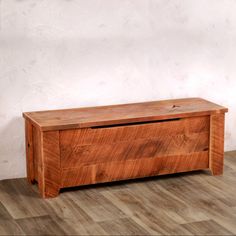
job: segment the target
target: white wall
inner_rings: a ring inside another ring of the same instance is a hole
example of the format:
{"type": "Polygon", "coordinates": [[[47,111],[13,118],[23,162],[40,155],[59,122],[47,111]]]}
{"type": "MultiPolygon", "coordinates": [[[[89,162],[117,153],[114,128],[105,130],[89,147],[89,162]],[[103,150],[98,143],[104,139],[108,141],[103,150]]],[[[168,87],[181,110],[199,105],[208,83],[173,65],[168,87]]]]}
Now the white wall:
{"type": "Polygon", "coordinates": [[[236,128],[235,124],[236,108],[236,0],[230,0],[0,0],[0,154],[0,179],[25,176],[24,123],[21,113],[25,111],[75,107],[143,101],[196,96],[202,97],[229,107],[230,111],[227,116],[226,123],[226,150],[236,149],[236,128]]]}

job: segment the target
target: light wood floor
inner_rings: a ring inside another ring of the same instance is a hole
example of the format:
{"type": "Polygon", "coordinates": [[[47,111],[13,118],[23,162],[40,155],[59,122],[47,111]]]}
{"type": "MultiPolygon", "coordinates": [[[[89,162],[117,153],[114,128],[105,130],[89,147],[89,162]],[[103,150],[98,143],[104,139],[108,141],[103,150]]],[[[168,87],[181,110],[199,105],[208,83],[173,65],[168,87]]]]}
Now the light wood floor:
{"type": "Polygon", "coordinates": [[[236,151],[225,153],[225,171],[223,176],[211,176],[208,171],[202,171],[151,178],[139,180],[76,188],[64,191],[57,198],[44,200],[38,196],[36,187],[32,187],[23,179],[4,180],[0,182],[0,234],[55,235],[86,235],[190,235],[236,235],[236,151]]]}

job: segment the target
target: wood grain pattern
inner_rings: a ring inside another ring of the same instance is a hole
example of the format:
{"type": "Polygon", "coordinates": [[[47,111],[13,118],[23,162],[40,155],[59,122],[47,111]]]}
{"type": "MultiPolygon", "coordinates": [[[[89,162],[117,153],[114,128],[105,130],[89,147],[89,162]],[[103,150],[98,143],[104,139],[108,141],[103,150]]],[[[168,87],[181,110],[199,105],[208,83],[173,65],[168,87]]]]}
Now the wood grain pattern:
{"type": "Polygon", "coordinates": [[[27,219],[28,218],[22,219],[17,219],[16,222],[21,228],[26,235],[31,235],[33,231],[34,233],[34,235],[65,235],[65,232],[56,221],[53,220],[51,216],[45,215],[47,216],[43,216],[35,217],[27,219]]]}
{"type": "Polygon", "coordinates": [[[37,173],[37,179],[39,191],[42,197],[45,197],[45,187],[44,170],[44,164],[43,153],[43,149],[42,132],[37,128],[35,128],[34,131],[34,148],[36,151],[37,155],[34,155],[34,158],[37,158],[37,166],[35,166],[35,170],[37,173]]]}
{"type": "Polygon", "coordinates": [[[40,141],[40,134],[41,136],[39,129],[33,126],[33,151],[34,149],[33,154],[33,163],[34,175],[35,181],[38,181],[38,161],[40,157],[41,146],[38,144],[40,144],[39,139],[40,141]]]}
{"type": "Polygon", "coordinates": [[[44,131],[53,130],[59,130],[77,128],[81,128],[105,125],[109,125],[139,122],[144,122],[148,121],[169,119],[186,117],[197,116],[203,116],[207,115],[227,112],[227,108],[223,107],[200,98],[189,98],[185,99],[181,99],[149,102],[128,104],[106,106],[85,108],[68,109],[51,111],[29,112],[23,113],[23,116],[44,131]]]}
{"type": "Polygon", "coordinates": [[[61,157],[61,167],[64,169],[79,166],[82,164],[85,165],[101,163],[109,162],[113,162],[137,159],[146,158],[151,158],[160,156],[181,155],[203,151],[208,150],[209,144],[209,132],[196,134],[186,135],[182,135],[171,137],[171,136],[165,139],[163,138],[153,138],[141,140],[126,142],[122,142],[111,144],[100,145],[96,145],[78,146],[74,148],[64,148],[61,157]]]}
{"type": "Polygon", "coordinates": [[[204,221],[195,222],[191,223],[183,224],[182,226],[190,232],[191,234],[196,235],[205,235],[209,234],[216,235],[231,235],[232,233],[228,230],[213,220],[206,220],[204,221]]]}
{"type": "Polygon", "coordinates": [[[71,129],[60,131],[60,138],[61,146],[71,146],[99,144],[112,144],[118,142],[127,141],[131,141],[139,139],[147,139],[151,137],[156,138],[161,136],[166,137],[172,134],[172,136],[192,133],[209,132],[210,122],[209,116],[198,117],[188,118],[183,118],[179,120],[174,120],[166,121],[158,123],[147,123],[139,125],[130,125],[128,124],[123,126],[113,127],[96,128],[71,129]]]}
{"type": "Polygon", "coordinates": [[[38,163],[38,181],[39,189],[41,194],[43,198],[50,197],[54,197],[58,195],[59,194],[61,178],[60,160],[59,137],[59,131],[55,131],[41,132],[38,131],[38,143],[40,150],[39,158],[38,163]]]}
{"type": "Polygon", "coordinates": [[[24,235],[24,232],[14,220],[10,220],[0,219],[0,234],[3,235],[24,235]]]}
{"type": "Polygon", "coordinates": [[[215,115],[211,115],[210,138],[210,155],[209,159],[210,167],[211,170],[213,175],[221,175],[223,172],[224,151],[224,123],[225,115],[223,114],[219,114],[215,115]]]}
{"type": "Polygon", "coordinates": [[[102,163],[101,164],[81,165],[80,167],[67,169],[62,170],[61,177],[62,182],[61,183],[63,187],[67,187],[105,182],[135,178],[175,173],[180,172],[184,172],[193,170],[206,169],[209,167],[208,156],[209,154],[207,151],[202,152],[182,155],[157,157],[151,158],[139,158],[141,159],[123,161],[102,163]]]}
{"type": "Polygon", "coordinates": [[[173,121],[140,125],[116,127],[103,129],[85,129],[62,131],[60,133],[61,163],[62,169],[85,165],[109,162],[125,161],[125,160],[145,158],[150,158],[159,156],[180,155],[208,150],[209,144],[209,117],[197,117],[184,119],[173,121]]]}
{"type": "MultiPolygon", "coordinates": [[[[47,214],[47,209],[45,205],[45,201],[39,197],[38,190],[35,185],[30,185],[23,179],[11,179],[11,181],[6,180],[0,181],[0,202],[4,205],[6,210],[10,213],[10,219],[30,218],[32,217],[43,216],[47,214]],[[36,188],[37,192],[34,192],[36,188]],[[24,201],[21,200],[24,199],[24,201]]],[[[1,219],[6,219],[6,213],[5,216],[1,217],[1,219]]]]}
{"type": "Polygon", "coordinates": [[[25,140],[26,156],[26,160],[27,178],[29,183],[34,183],[35,179],[34,163],[33,154],[34,156],[33,143],[33,127],[31,123],[27,120],[25,120],[25,140]]]}

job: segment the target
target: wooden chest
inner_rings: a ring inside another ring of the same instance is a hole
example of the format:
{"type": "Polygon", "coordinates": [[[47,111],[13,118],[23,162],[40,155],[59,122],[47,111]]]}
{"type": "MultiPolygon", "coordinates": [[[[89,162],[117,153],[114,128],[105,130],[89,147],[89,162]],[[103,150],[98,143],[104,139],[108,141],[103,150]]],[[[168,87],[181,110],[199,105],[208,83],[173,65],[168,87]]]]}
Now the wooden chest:
{"type": "Polygon", "coordinates": [[[213,175],[223,174],[224,140],[224,119],[227,108],[215,104],[200,98],[181,99],[97,107],[60,110],[31,112],[22,113],[25,119],[27,171],[28,182],[32,183],[37,182],[42,197],[54,197],[58,195],[60,188],[135,178],[204,169],[210,169],[213,175]]]}

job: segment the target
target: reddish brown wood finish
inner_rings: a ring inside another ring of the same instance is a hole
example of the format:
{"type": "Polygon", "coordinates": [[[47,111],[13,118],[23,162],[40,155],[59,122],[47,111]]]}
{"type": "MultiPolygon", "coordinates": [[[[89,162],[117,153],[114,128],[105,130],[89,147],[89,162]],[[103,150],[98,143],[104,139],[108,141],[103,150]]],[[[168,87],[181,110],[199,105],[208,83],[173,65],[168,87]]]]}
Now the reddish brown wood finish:
{"type": "Polygon", "coordinates": [[[42,198],[58,196],[60,188],[88,184],[157,175],[181,172],[210,168],[214,175],[221,174],[223,170],[224,130],[224,114],[228,109],[204,100],[196,99],[185,99],[123,105],[93,108],[88,108],[41,112],[23,113],[26,120],[26,143],[27,173],[29,182],[37,181],[42,198]]]}
{"type": "Polygon", "coordinates": [[[25,121],[25,138],[26,156],[26,160],[27,178],[29,183],[34,183],[35,177],[34,165],[33,154],[33,126],[30,121],[26,120],[25,121]]]}
{"type": "Polygon", "coordinates": [[[82,165],[79,167],[68,169],[63,169],[61,178],[63,187],[67,187],[90,184],[120,180],[136,178],[159,175],[167,174],[190,171],[194,170],[207,169],[209,165],[208,163],[209,155],[208,151],[196,153],[182,155],[166,156],[155,157],[149,158],[143,158],[131,160],[126,160],[115,162],[109,162],[96,164],[86,165],[82,165]]]}
{"type": "Polygon", "coordinates": [[[109,128],[68,130],[60,132],[61,164],[61,168],[67,168],[79,166],[82,164],[96,164],[106,162],[114,162],[128,160],[132,159],[149,158],[160,156],[179,155],[204,151],[209,149],[209,117],[196,117],[192,118],[184,118],[179,120],[157,123],[116,127],[109,128]]]}
{"type": "Polygon", "coordinates": [[[33,131],[32,129],[33,133],[32,135],[33,137],[33,162],[34,176],[34,180],[38,181],[38,161],[40,157],[41,153],[40,154],[41,149],[40,142],[40,137],[41,133],[40,132],[37,128],[33,126],[33,131]]]}
{"type": "Polygon", "coordinates": [[[223,114],[218,114],[216,115],[211,115],[210,137],[210,157],[209,161],[211,170],[213,175],[221,175],[223,172],[224,151],[224,125],[225,115],[223,114]]]}
{"type": "Polygon", "coordinates": [[[207,115],[227,112],[227,108],[223,107],[200,98],[188,98],[186,99],[182,99],[158,101],[140,103],[106,106],[85,108],[81,108],[49,111],[29,112],[23,113],[23,116],[37,126],[43,131],[52,130],[59,130],[77,128],[83,128],[96,126],[120,124],[128,123],[141,122],[187,117],[198,116],[203,116],[207,115]]]}
{"type": "Polygon", "coordinates": [[[42,180],[40,191],[43,197],[54,197],[58,195],[61,185],[61,175],[60,162],[59,135],[59,131],[48,131],[46,132],[42,132],[41,141],[42,142],[41,149],[42,154],[41,155],[40,165],[41,167],[41,175],[40,179],[42,180]]]}
{"type": "Polygon", "coordinates": [[[59,135],[59,131],[54,131],[42,132],[37,128],[33,127],[32,132],[32,136],[33,144],[29,146],[32,147],[31,152],[31,159],[27,158],[27,166],[30,166],[30,172],[27,171],[27,175],[31,182],[37,181],[38,183],[39,190],[43,198],[50,197],[54,197],[58,195],[61,186],[60,181],[61,183],[60,177],[61,178],[60,162],[59,135]]]}

